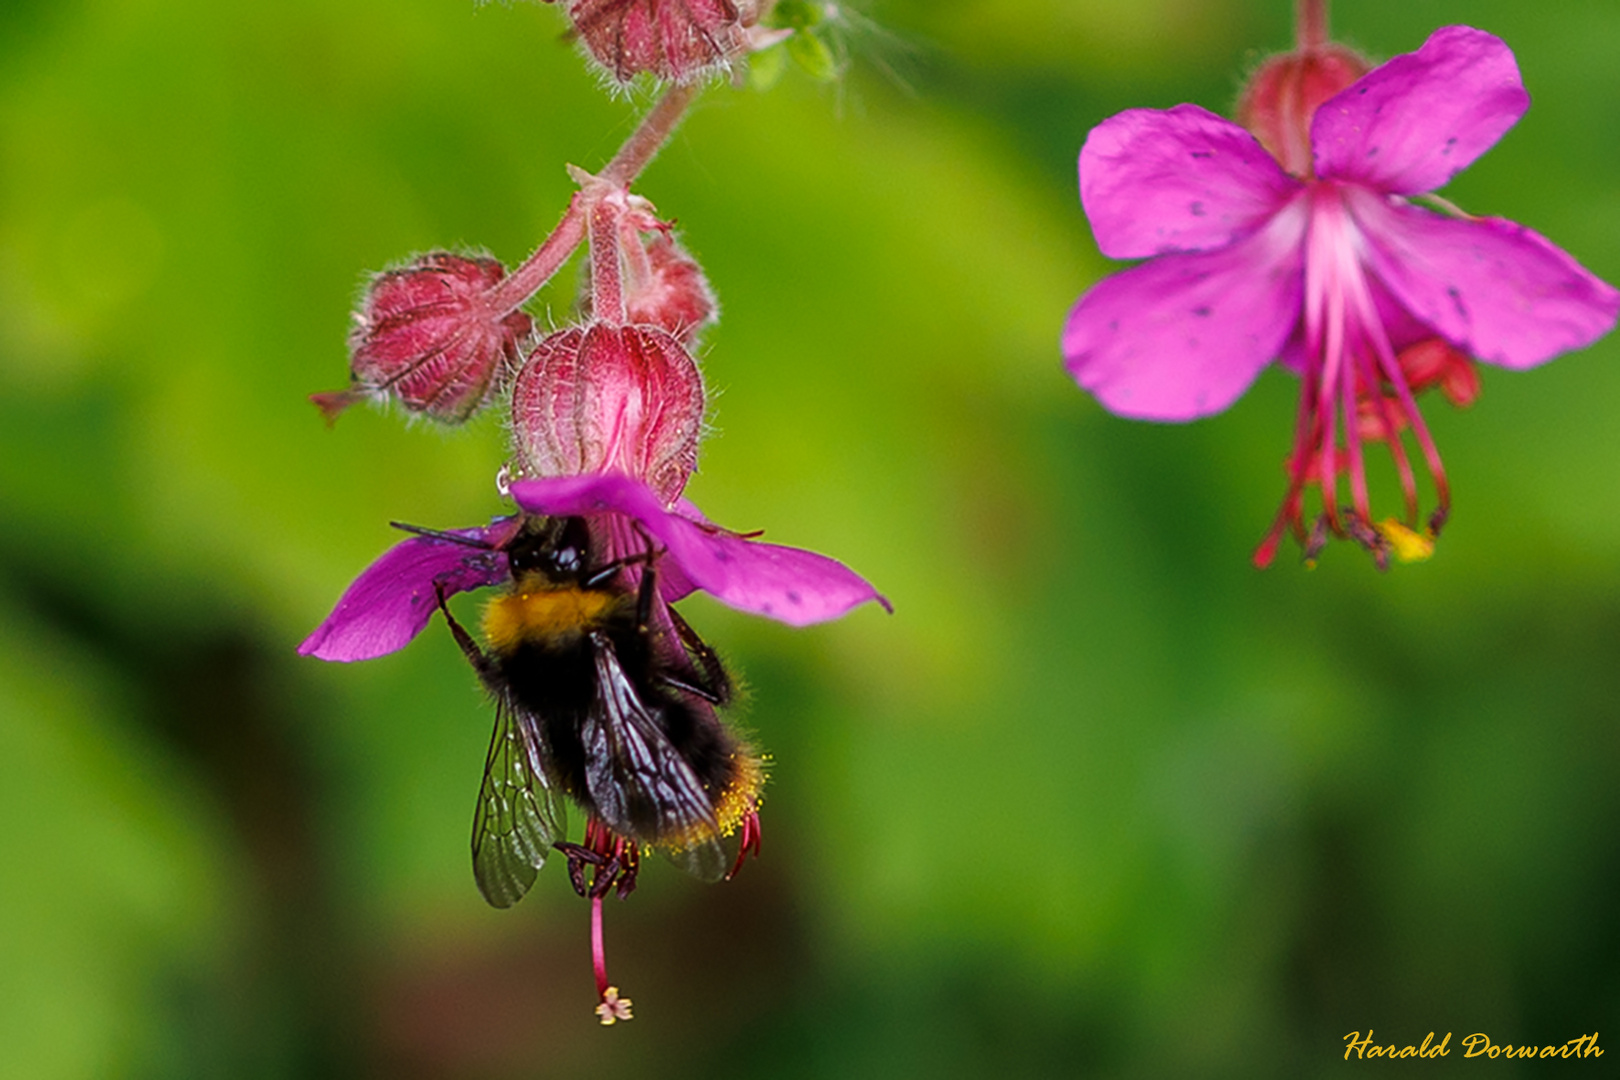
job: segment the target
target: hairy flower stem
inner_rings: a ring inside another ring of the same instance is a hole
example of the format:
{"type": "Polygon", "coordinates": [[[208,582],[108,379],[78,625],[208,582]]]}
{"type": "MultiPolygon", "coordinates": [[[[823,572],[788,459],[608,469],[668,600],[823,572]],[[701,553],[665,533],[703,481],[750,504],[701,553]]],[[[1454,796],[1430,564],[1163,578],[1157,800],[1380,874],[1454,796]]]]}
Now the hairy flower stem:
{"type": "MultiPolygon", "coordinates": [[[[574,195],[566,212],[552,232],[530,257],[491,292],[491,301],[502,314],[517,310],[545,285],[582,242],[586,231],[586,218],[591,200],[580,191],[574,195]]],[[[671,86],[648,113],[597,178],[607,187],[627,189],[671,136],[700,90],[697,86],[671,86]]]]}
{"type": "Polygon", "coordinates": [[[589,230],[590,267],[592,276],[591,303],[593,318],[621,325],[627,320],[621,283],[619,234],[623,210],[622,200],[609,197],[596,202],[590,211],[589,230]]]}
{"type": "Polygon", "coordinates": [[[1296,43],[1300,52],[1309,52],[1321,49],[1329,43],[1329,25],[1328,0],[1298,0],[1296,7],[1296,43]]]}
{"type": "Polygon", "coordinates": [[[515,311],[528,301],[556,272],[571,255],[583,239],[585,231],[584,192],[576,192],[560,222],[530,257],[492,290],[490,296],[491,302],[502,314],[515,311]]]}
{"type": "Polygon", "coordinates": [[[677,86],[669,88],[641,122],[599,176],[603,181],[616,186],[628,188],[671,136],[700,90],[696,85],[677,86]]]}

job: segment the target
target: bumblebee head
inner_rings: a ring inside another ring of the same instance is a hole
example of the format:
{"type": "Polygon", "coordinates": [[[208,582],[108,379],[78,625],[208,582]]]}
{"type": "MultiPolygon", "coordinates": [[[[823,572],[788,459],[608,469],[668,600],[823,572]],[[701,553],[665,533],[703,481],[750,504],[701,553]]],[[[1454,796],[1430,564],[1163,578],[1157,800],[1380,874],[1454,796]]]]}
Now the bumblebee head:
{"type": "Polygon", "coordinates": [[[587,573],[590,550],[590,536],[584,519],[577,517],[560,518],[534,518],[505,549],[513,580],[518,581],[538,573],[553,582],[577,581],[587,573]]]}

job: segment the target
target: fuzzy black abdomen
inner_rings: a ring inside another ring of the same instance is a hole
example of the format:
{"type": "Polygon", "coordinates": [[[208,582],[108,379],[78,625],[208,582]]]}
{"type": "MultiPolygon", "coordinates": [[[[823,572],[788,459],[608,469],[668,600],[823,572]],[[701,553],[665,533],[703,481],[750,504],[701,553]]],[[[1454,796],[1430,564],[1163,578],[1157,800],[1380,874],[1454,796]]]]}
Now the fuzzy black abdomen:
{"type": "MultiPolygon", "coordinates": [[[[525,641],[499,656],[500,673],[516,705],[537,718],[545,741],[547,771],[551,779],[587,813],[599,813],[589,787],[590,764],[583,736],[586,720],[601,693],[596,650],[612,649],[627,684],[661,735],[700,784],[707,797],[711,815],[738,781],[739,744],[709,704],[669,685],[665,671],[647,645],[647,639],[634,628],[616,627],[561,640],[525,641]]],[[[654,844],[671,838],[659,834],[656,792],[623,792],[627,805],[653,801],[631,816],[637,840],[654,844]]]]}
{"type": "Polygon", "coordinates": [[[549,777],[587,809],[592,808],[585,782],[585,755],[581,735],[584,720],[596,696],[596,673],[593,647],[587,637],[579,636],[572,642],[559,647],[556,643],[524,642],[499,659],[504,684],[518,706],[538,719],[544,739],[549,777]]]}

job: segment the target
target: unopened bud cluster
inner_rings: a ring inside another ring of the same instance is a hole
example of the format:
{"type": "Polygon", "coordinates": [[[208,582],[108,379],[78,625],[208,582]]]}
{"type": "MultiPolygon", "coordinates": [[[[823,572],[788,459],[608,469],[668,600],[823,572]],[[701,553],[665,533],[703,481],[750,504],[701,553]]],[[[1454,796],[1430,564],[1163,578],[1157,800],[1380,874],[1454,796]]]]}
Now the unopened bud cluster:
{"type": "Polygon", "coordinates": [[[591,317],[534,341],[533,321],[522,310],[504,310],[500,286],[507,276],[496,260],[434,253],[373,280],[351,337],[351,389],[313,397],[330,418],[359,399],[392,399],[407,410],[446,423],[461,423],[510,387],[515,475],[538,477],[616,471],[643,479],[666,502],[676,499],[694,469],[705,404],[702,379],[690,352],[700,331],[715,321],[718,308],[703,272],[645,200],[590,179],[576,205],[592,225],[592,262],[582,307],[591,317]]]}
{"type": "MultiPolygon", "coordinates": [[[[718,306],[701,268],[647,201],[630,193],[629,183],[680,118],[678,107],[650,134],[639,161],[608,180],[570,169],[582,186],[562,226],[511,276],[499,261],[484,255],[432,252],[374,277],[353,320],[349,388],[311,396],[329,421],[359,401],[394,402],[409,413],[458,425],[509,392],[512,396],[513,465],[518,476],[564,475],[611,467],[645,479],[663,497],[674,499],[694,467],[704,405],[702,381],[690,354],[703,330],[717,320],[718,306]],[[524,306],[583,239],[587,222],[591,233],[591,262],[580,306],[583,321],[540,338],[524,306]]],[[[676,85],[669,97],[692,92],[684,87],[791,33],[758,25],[769,0],[565,0],[557,4],[585,52],[619,83],[646,76],[676,85]]]]}

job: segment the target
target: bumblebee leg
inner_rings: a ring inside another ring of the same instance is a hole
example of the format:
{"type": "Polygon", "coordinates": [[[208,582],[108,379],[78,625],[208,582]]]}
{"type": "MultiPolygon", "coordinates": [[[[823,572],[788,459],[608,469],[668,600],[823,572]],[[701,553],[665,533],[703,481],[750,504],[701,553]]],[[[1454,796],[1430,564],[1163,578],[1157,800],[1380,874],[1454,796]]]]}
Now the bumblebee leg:
{"type": "Polygon", "coordinates": [[[605,564],[587,577],[583,583],[589,589],[605,584],[621,569],[628,566],[641,565],[652,567],[659,556],[663,554],[665,549],[658,549],[651,538],[638,521],[633,525],[645,544],[644,553],[624,557],[605,564]]]}
{"type": "Polygon", "coordinates": [[[653,609],[653,603],[656,593],[656,572],[654,564],[649,561],[643,571],[640,580],[638,593],[637,612],[638,627],[643,635],[649,634],[653,609]]]}
{"type": "Polygon", "coordinates": [[[581,898],[589,896],[590,888],[586,883],[584,873],[585,866],[589,864],[599,872],[605,861],[601,855],[582,845],[564,841],[553,842],[553,847],[566,855],[568,876],[575,891],[581,898]]]}
{"type": "Polygon", "coordinates": [[[692,627],[671,607],[669,613],[674,627],[682,643],[702,668],[708,684],[703,687],[682,687],[715,704],[724,705],[731,703],[733,688],[729,677],[716,653],[706,644],[692,627]]]}
{"type": "Polygon", "coordinates": [[[640,565],[651,566],[658,553],[649,551],[644,553],[615,560],[602,566],[590,574],[582,583],[585,588],[596,588],[605,584],[621,569],[629,566],[640,565]]]}
{"type": "Polygon", "coordinates": [[[391,527],[419,536],[452,543],[487,551],[495,550],[493,545],[486,541],[458,535],[454,533],[400,522],[390,522],[391,527]]]}
{"type": "Polygon", "coordinates": [[[493,674],[493,663],[451,613],[448,608],[442,583],[435,581],[435,590],[438,606],[445,618],[454,639],[476,672],[487,681],[493,674]]]}
{"type": "Polygon", "coordinates": [[[659,685],[691,695],[704,700],[713,705],[723,705],[727,703],[706,688],[668,674],[659,674],[657,677],[659,685]]]}

